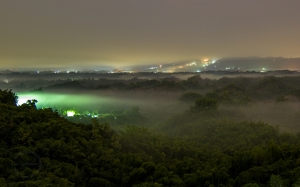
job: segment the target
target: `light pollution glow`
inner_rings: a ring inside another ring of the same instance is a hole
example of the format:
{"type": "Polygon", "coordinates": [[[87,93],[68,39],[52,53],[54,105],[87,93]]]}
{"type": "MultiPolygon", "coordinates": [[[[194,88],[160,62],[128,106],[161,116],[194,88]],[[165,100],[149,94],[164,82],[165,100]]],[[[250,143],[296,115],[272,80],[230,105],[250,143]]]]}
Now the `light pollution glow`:
{"type": "Polygon", "coordinates": [[[93,105],[94,106],[98,104],[108,103],[113,101],[113,99],[105,97],[101,97],[101,96],[97,97],[92,95],[86,95],[76,94],[78,95],[72,94],[66,94],[48,93],[44,93],[24,92],[20,92],[22,93],[17,93],[18,97],[18,105],[21,105],[29,100],[31,100],[35,99],[38,101],[36,105],[38,108],[47,107],[57,106],[64,107],[74,107],[89,106],[93,105]]]}
{"type": "Polygon", "coordinates": [[[25,1],[10,0],[1,2],[0,11],[1,35],[0,50],[0,68],[31,68],[80,67],[104,65],[114,67],[143,64],[159,64],[194,59],[211,58],[259,56],[263,57],[270,56],[299,57],[300,45],[299,37],[300,27],[299,0],[284,1],[280,0],[249,1],[233,0],[220,1],[202,0],[163,0],[139,1],[135,0],[121,1],[102,0],[98,1],[88,0],[84,1],[76,0],[52,1],[48,0],[44,1],[37,0],[25,1]]]}
{"type": "Polygon", "coordinates": [[[68,115],[68,110],[69,111],[74,111],[76,116],[79,112],[82,113],[85,111],[90,111],[89,114],[97,117],[97,112],[102,112],[106,113],[112,110],[120,110],[145,103],[146,102],[135,98],[127,99],[119,97],[110,97],[99,94],[91,94],[93,93],[85,94],[80,94],[58,93],[47,93],[41,92],[43,93],[35,92],[17,92],[18,100],[18,105],[21,105],[29,100],[33,100],[34,99],[38,101],[36,104],[37,108],[49,108],[63,110],[65,115],[68,115]],[[90,112],[94,110],[96,112],[90,112]]]}

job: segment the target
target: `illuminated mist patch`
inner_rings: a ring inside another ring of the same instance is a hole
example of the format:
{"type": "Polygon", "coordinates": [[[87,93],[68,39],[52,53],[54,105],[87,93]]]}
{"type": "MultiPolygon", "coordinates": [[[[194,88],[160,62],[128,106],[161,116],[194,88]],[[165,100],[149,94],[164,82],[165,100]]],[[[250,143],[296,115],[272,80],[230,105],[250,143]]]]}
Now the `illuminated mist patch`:
{"type": "Polygon", "coordinates": [[[18,100],[18,105],[26,104],[28,100],[37,100],[36,107],[39,109],[50,108],[54,111],[56,111],[61,115],[67,117],[71,117],[84,116],[94,118],[100,118],[106,116],[106,114],[115,113],[122,113],[126,108],[131,107],[133,104],[138,105],[136,99],[132,100],[125,99],[121,97],[109,97],[106,95],[101,95],[100,93],[94,94],[88,93],[84,94],[72,93],[56,93],[34,92],[17,92],[18,100]]]}
{"type": "Polygon", "coordinates": [[[14,79],[12,78],[3,78],[2,81],[8,84],[9,83],[14,79]]]}
{"type": "Polygon", "coordinates": [[[18,97],[18,103],[17,103],[19,106],[23,104],[27,103],[28,100],[31,100],[36,99],[37,101],[36,97],[28,95],[20,97],[18,94],[19,99],[18,97]]]}
{"type": "Polygon", "coordinates": [[[76,113],[73,115],[88,115],[94,117],[98,117],[99,114],[98,111],[107,107],[108,106],[114,106],[118,108],[122,105],[122,100],[118,98],[114,98],[100,95],[86,94],[70,94],[66,93],[62,94],[62,93],[28,92],[17,92],[18,100],[18,105],[26,104],[28,100],[33,100],[33,99],[37,100],[36,107],[40,109],[45,108],[51,108],[58,111],[67,117],[67,111],[73,111],[76,113]]]}
{"type": "Polygon", "coordinates": [[[97,104],[109,101],[110,99],[102,97],[98,97],[91,95],[77,94],[70,94],[50,93],[43,93],[27,92],[23,92],[21,93],[17,93],[18,97],[19,97],[18,101],[18,105],[21,105],[25,103],[29,100],[35,99],[38,101],[37,106],[39,108],[55,106],[73,107],[77,107],[82,105],[86,105],[86,106],[90,105],[97,104]]]}

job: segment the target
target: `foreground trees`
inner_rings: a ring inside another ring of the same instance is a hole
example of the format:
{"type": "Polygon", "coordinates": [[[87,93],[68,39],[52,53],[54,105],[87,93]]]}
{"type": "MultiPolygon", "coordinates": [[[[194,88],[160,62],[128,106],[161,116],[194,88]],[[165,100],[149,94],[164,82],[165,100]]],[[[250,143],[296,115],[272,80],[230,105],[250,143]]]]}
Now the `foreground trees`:
{"type": "Polygon", "coordinates": [[[13,94],[12,90],[1,90],[0,88],[0,103],[6,104],[14,106],[16,106],[18,101],[18,97],[14,92],[13,94]]]}

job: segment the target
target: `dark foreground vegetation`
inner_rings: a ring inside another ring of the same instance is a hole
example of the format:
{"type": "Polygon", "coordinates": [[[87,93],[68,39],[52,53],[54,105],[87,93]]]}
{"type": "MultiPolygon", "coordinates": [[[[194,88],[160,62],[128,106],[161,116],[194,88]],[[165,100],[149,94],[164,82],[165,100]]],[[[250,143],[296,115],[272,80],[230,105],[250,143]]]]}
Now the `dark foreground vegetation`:
{"type": "MultiPolygon", "coordinates": [[[[222,187],[226,186],[239,187],[261,187],[300,186],[300,134],[280,132],[279,128],[258,120],[247,120],[251,110],[240,108],[246,106],[250,108],[254,107],[255,102],[265,102],[272,103],[270,108],[278,107],[267,115],[282,114],[292,109],[281,103],[291,102],[296,103],[299,96],[298,79],[293,77],[287,78],[281,78],[269,77],[258,79],[239,78],[231,79],[224,78],[217,81],[203,80],[196,76],[182,82],[166,81],[159,86],[159,90],[165,89],[172,90],[179,88],[184,91],[178,99],[180,105],[189,107],[175,115],[165,117],[165,120],[151,119],[145,115],[141,114],[138,107],[134,107],[121,113],[115,118],[91,118],[91,122],[81,123],[79,119],[75,117],[70,121],[49,108],[37,109],[35,100],[31,100],[17,107],[18,96],[9,90],[0,90],[0,186],[23,186],[28,187],[37,186],[99,186],[150,187],[167,186],[190,187],[222,187]],[[118,121],[122,121],[123,129],[113,130],[110,126],[118,126],[118,121]],[[199,90],[206,89],[205,93],[199,90]]],[[[298,127],[297,109],[288,117],[298,127]]],[[[139,84],[143,87],[150,87],[142,83],[133,83],[131,85],[139,84]]],[[[120,88],[125,89],[126,85],[119,84],[120,88]]]]}

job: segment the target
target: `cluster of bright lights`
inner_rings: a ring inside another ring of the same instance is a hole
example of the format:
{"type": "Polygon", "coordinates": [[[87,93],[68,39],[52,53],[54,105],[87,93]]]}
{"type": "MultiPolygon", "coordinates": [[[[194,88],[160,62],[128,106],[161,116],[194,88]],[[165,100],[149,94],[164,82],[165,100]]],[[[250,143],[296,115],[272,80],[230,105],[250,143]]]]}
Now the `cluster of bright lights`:
{"type": "Polygon", "coordinates": [[[153,70],[154,69],[158,69],[158,67],[149,67],[151,68],[147,68],[153,70]]]}
{"type": "MultiPolygon", "coordinates": [[[[215,64],[217,62],[214,60],[209,61],[209,59],[203,59],[202,62],[203,65],[201,65],[205,68],[211,64],[215,64]]],[[[216,66],[215,65],[215,67],[216,67],[216,66]]]]}
{"type": "Polygon", "coordinates": [[[157,66],[153,66],[146,69],[148,69],[152,70],[157,69],[161,68],[160,69],[162,68],[162,65],[159,65],[159,67],[157,66]]]}
{"type": "Polygon", "coordinates": [[[195,66],[196,64],[196,62],[194,61],[188,64],[185,65],[187,66],[195,66]]]}
{"type": "MultiPolygon", "coordinates": [[[[186,64],[173,64],[173,67],[164,67],[164,69],[160,72],[167,73],[172,73],[177,70],[182,71],[182,69],[183,69],[195,66],[196,72],[200,72],[202,71],[198,70],[197,69],[202,67],[202,68],[206,69],[206,67],[212,64],[215,64],[216,62],[216,60],[212,60],[207,58],[203,58],[205,59],[201,59],[199,62],[193,61],[192,61],[186,64]],[[202,66],[200,67],[196,68],[198,66],[202,66]]],[[[162,70],[162,65],[158,65],[160,66],[154,66],[146,68],[146,69],[151,70],[157,70],[158,73],[161,68],[162,70]]],[[[156,71],[153,72],[156,73],[156,71]]],[[[215,66],[216,68],[216,65],[215,66]]]]}

